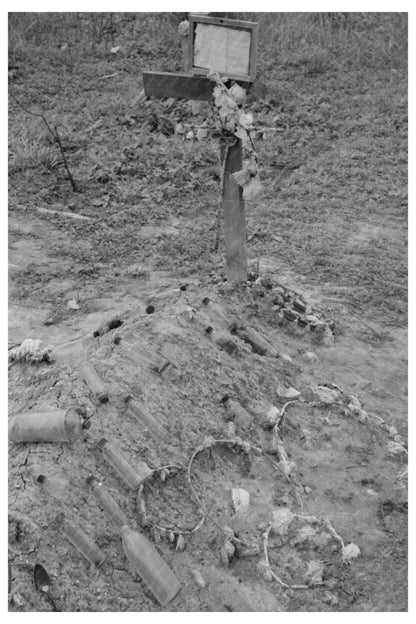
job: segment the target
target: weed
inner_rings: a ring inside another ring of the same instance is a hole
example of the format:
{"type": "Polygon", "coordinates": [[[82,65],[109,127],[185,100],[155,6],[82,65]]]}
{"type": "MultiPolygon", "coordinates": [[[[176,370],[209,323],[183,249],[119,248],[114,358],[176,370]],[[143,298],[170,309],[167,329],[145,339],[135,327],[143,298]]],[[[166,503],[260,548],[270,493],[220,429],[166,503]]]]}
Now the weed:
{"type": "Polygon", "coordinates": [[[30,141],[27,137],[23,136],[13,142],[9,150],[9,169],[10,173],[14,173],[28,169],[35,169],[39,167],[41,169],[52,170],[56,168],[60,162],[55,149],[53,149],[35,141],[30,141]]]}

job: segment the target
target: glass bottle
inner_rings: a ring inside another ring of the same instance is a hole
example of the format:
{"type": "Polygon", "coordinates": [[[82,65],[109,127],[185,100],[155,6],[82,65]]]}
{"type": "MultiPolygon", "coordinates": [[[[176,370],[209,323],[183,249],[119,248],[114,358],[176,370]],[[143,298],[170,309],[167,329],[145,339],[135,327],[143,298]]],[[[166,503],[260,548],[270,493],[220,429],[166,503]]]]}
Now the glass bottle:
{"type": "Polygon", "coordinates": [[[179,581],[173,572],[150,541],[143,534],[133,530],[126,525],[121,528],[122,545],[125,554],[130,564],[153,594],[160,604],[164,606],[174,598],[181,588],[179,581]]]}
{"type": "Polygon", "coordinates": [[[121,351],[132,361],[140,366],[146,367],[160,374],[171,363],[161,355],[150,353],[142,348],[139,344],[126,342],[127,341],[121,339],[117,343],[121,351]]]}
{"type": "Polygon", "coordinates": [[[143,481],[153,472],[145,462],[136,462],[137,466],[137,471],[131,465],[114,445],[109,443],[104,437],[97,443],[104,457],[113,468],[121,479],[133,490],[137,490],[143,481]]]}
{"type": "Polygon", "coordinates": [[[69,540],[90,563],[97,567],[101,567],[106,558],[106,557],[102,550],[78,527],[74,525],[66,518],[64,513],[62,511],[56,518],[56,522],[62,527],[63,531],[69,540]]]}
{"type": "Polygon", "coordinates": [[[116,502],[112,497],[105,486],[94,475],[90,475],[86,480],[99,503],[115,526],[118,528],[128,524],[128,520],[124,513],[116,502]]]}
{"type": "Polygon", "coordinates": [[[109,399],[108,394],[105,388],[103,381],[101,380],[93,366],[88,362],[84,362],[80,368],[80,373],[91,392],[100,403],[107,403],[109,399]]]}
{"type": "Polygon", "coordinates": [[[132,414],[151,435],[155,441],[161,441],[168,435],[168,431],[161,425],[157,419],[147,412],[145,406],[135,399],[129,398],[128,401],[128,410],[130,414],[132,414]]]}
{"type": "Polygon", "coordinates": [[[52,357],[57,361],[64,361],[69,360],[72,358],[79,357],[87,352],[89,348],[93,345],[95,340],[93,335],[94,334],[90,333],[78,339],[73,340],[67,343],[62,344],[57,346],[53,348],[52,357]]]}
{"type": "Polygon", "coordinates": [[[277,353],[274,349],[259,333],[252,329],[239,329],[236,333],[243,341],[249,344],[254,352],[262,356],[266,355],[277,356],[277,353]]]}

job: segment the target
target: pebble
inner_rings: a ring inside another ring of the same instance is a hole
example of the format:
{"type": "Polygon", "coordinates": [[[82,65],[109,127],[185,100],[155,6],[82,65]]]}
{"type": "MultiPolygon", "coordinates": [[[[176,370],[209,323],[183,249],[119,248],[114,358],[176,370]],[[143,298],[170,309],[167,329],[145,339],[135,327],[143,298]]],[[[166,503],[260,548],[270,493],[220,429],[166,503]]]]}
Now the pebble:
{"type": "Polygon", "coordinates": [[[317,361],[318,357],[317,356],[314,352],[310,351],[306,351],[303,355],[304,359],[308,361],[313,362],[317,361]]]}

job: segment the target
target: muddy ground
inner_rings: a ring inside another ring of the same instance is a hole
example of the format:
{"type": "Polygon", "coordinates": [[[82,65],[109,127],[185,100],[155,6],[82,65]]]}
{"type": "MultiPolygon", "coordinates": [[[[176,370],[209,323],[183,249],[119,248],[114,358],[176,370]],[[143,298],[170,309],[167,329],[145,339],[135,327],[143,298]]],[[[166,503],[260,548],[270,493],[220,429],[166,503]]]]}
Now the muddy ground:
{"type": "Polygon", "coordinates": [[[123,325],[93,340],[81,355],[49,363],[16,363],[9,369],[9,418],[20,411],[80,405],[91,418],[91,427],[72,443],[9,443],[9,557],[11,572],[10,611],[51,611],[51,603],[33,587],[32,567],[40,562],[51,576],[53,598],[61,611],[405,611],[407,607],[407,467],[406,136],[406,88],[401,70],[391,68],[341,72],[330,66],[316,73],[300,62],[272,74],[273,98],[259,94],[252,106],[262,124],[276,130],[258,148],[264,194],[260,204],[246,206],[250,279],[236,288],[226,281],[222,238],[218,255],[213,251],[218,197],[217,146],[213,140],[207,147],[162,130],[169,122],[194,120],[184,104],[139,102],[140,71],[132,78],[132,66],[145,69],[163,63],[147,38],[134,58],[122,49],[135,28],[129,23],[120,35],[120,56],[103,49],[79,59],[76,71],[59,49],[52,63],[19,58],[10,86],[27,107],[40,108],[65,121],[64,139],[79,192],[73,193],[61,167],[42,165],[37,154],[29,163],[15,147],[23,132],[31,145],[39,130],[36,120],[10,99],[9,264],[9,347],[34,337],[53,347],[94,331],[104,321],[119,315],[123,325]],[[144,531],[181,581],[182,591],[163,609],[129,566],[122,550],[119,533],[98,505],[85,480],[91,474],[101,478],[134,527],[144,531]],[[95,448],[103,436],[112,441],[135,466],[140,459],[154,469],[167,464],[180,467],[163,482],[157,475],[143,486],[147,524],[137,495],[127,488],[95,448]],[[236,349],[231,355],[220,348],[204,330],[209,325],[222,329],[201,301],[206,297],[221,304],[231,319],[262,334],[279,356],[258,354],[237,335],[228,334],[236,349]],[[247,454],[234,445],[215,445],[200,452],[192,465],[192,491],[186,477],[190,456],[206,438],[233,439],[221,399],[226,393],[242,404],[252,418],[248,427],[236,420],[236,434],[252,445],[247,454]],[[96,571],[70,543],[55,520],[59,510],[84,530],[108,556],[102,568],[96,571]],[[287,407],[278,432],[292,467],[288,477],[263,417],[271,406],[284,407],[286,388],[295,388],[301,395],[287,407]],[[268,553],[272,572],[284,583],[263,576],[264,534],[276,510],[284,508],[297,515],[322,518],[314,524],[296,516],[283,536],[276,527],[269,535],[268,553]],[[155,443],[127,408],[126,395],[138,398],[169,432],[163,443],[155,443]],[[160,373],[127,357],[113,337],[162,356],[171,363],[160,373]],[[103,405],[94,400],[80,375],[79,364],[90,360],[105,383],[110,401],[103,405]],[[220,555],[225,525],[255,552],[250,557],[235,556],[226,567],[220,555]],[[282,307],[293,309],[294,300],[304,302],[326,331],[282,317],[282,307]],[[64,497],[57,501],[35,480],[40,473],[68,481],[64,497]],[[251,496],[247,512],[234,512],[231,489],[244,488],[251,496]],[[325,519],[346,544],[357,544],[361,554],[349,563],[342,561],[342,548],[325,519]],[[156,524],[176,530],[174,542],[155,528],[156,524]],[[320,561],[321,573],[311,581],[310,562],[320,561]],[[188,536],[201,517],[201,500],[207,514],[201,528],[188,536]],[[331,400],[322,400],[315,387],[329,388],[331,400]],[[184,532],[185,550],[178,548],[177,534],[184,532]],[[197,583],[196,569],[205,581],[197,583]]]}

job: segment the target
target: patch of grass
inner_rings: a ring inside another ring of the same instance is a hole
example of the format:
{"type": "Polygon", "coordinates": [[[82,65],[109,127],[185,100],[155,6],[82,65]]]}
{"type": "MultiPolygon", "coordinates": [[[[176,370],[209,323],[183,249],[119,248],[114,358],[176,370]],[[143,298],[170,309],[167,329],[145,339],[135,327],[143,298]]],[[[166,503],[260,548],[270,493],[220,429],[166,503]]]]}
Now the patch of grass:
{"type": "Polygon", "coordinates": [[[56,168],[60,163],[60,159],[56,149],[46,146],[37,141],[29,140],[26,136],[21,136],[12,141],[9,151],[9,173],[12,174],[29,169],[52,170],[56,168]]]}

